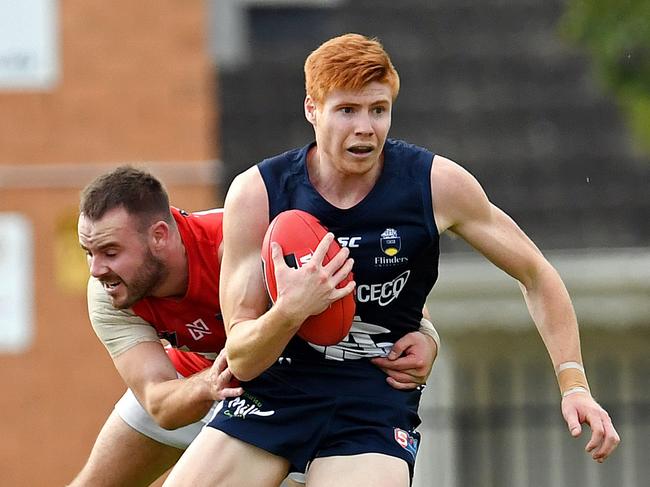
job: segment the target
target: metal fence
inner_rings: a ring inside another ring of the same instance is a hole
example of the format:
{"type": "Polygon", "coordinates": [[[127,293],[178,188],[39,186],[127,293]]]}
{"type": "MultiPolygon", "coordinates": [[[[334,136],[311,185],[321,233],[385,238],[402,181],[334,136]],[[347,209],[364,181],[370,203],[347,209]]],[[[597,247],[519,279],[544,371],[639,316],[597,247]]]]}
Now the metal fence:
{"type": "Polygon", "coordinates": [[[647,485],[650,478],[650,458],[647,447],[650,437],[650,357],[642,351],[650,338],[646,329],[619,338],[630,343],[627,347],[615,342],[605,351],[595,349],[589,373],[592,388],[598,400],[609,412],[622,439],[618,449],[604,464],[597,464],[583,451],[591,431],[585,427],[580,439],[573,439],[569,434],[561,414],[557,389],[547,356],[538,353],[541,343],[532,351],[527,347],[506,351],[499,343],[484,343],[484,354],[457,347],[457,354],[449,353],[438,362],[424,396],[421,410],[423,439],[418,458],[413,487],[639,487],[647,485]]]}

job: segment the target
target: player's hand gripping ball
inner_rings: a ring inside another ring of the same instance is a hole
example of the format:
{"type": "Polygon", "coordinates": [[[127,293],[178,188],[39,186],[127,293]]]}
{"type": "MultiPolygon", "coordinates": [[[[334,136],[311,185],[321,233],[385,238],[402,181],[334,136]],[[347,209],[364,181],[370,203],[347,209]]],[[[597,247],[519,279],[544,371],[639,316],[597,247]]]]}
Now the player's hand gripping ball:
{"type": "MultiPolygon", "coordinates": [[[[288,266],[298,268],[307,263],[321,240],[326,235],[327,231],[313,215],[300,210],[287,210],[277,215],[268,228],[262,244],[262,260],[266,287],[271,300],[275,302],[277,295],[275,272],[271,251],[271,242],[275,241],[281,246],[284,259],[288,266]]],[[[331,304],[326,310],[319,314],[310,316],[301,326],[297,334],[305,340],[314,344],[327,346],[338,343],[344,339],[350,330],[355,311],[354,293],[351,293],[331,304]]],[[[335,239],[328,249],[322,264],[328,263],[337,253],[341,248],[335,239]]],[[[336,287],[341,288],[353,279],[352,272],[336,287]]]]}

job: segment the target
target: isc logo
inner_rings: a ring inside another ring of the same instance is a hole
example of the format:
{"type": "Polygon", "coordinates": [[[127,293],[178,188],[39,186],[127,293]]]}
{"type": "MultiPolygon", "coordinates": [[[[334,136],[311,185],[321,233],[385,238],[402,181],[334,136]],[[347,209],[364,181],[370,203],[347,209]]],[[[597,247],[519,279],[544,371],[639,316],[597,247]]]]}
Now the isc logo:
{"type": "Polygon", "coordinates": [[[339,244],[343,247],[354,248],[358,248],[362,237],[338,237],[337,240],[339,244]]]}

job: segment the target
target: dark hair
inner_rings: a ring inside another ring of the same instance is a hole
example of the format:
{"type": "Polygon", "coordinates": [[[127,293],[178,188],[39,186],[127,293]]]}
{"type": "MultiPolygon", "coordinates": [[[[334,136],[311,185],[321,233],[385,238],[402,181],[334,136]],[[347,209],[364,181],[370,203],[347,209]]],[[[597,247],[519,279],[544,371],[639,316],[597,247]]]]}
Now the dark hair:
{"type": "Polygon", "coordinates": [[[110,210],[122,207],[130,214],[137,217],[144,228],[157,220],[163,220],[173,225],[173,218],[170,211],[168,195],[162,183],[148,172],[129,166],[121,166],[114,170],[99,176],[82,190],[80,200],[80,212],[91,220],[99,220],[110,210]]]}

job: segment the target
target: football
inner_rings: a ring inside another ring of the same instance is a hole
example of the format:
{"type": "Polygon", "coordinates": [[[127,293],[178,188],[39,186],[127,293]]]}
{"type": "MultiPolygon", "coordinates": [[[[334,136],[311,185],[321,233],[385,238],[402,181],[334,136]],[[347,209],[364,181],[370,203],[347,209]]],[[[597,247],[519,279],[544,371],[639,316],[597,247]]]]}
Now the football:
{"type": "MultiPolygon", "coordinates": [[[[288,266],[295,268],[299,268],[307,263],[321,240],[326,234],[328,230],[312,215],[301,210],[287,210],[277,215],[267,229],[262,246],[262,255],[263,273],[268,294],[274,303],[277,296],[277,291],[274,266],[271,251],[271,242],[276,242],[281,246],[284,259],[288,266]]],[[[355,309],[354,293],[350,293],[332,304],[320,314],[311,316],[302,324],[297,334],[303,339],[317,345],[333,345],[343,340],[349,332],[354,317],[355,309]]],[[[322,263],[328,263],[341,248],[335,239],[331,244],[322,263]]],[[[351,272],[337,287],[343,287],[354,278],[351,272]]]]}

